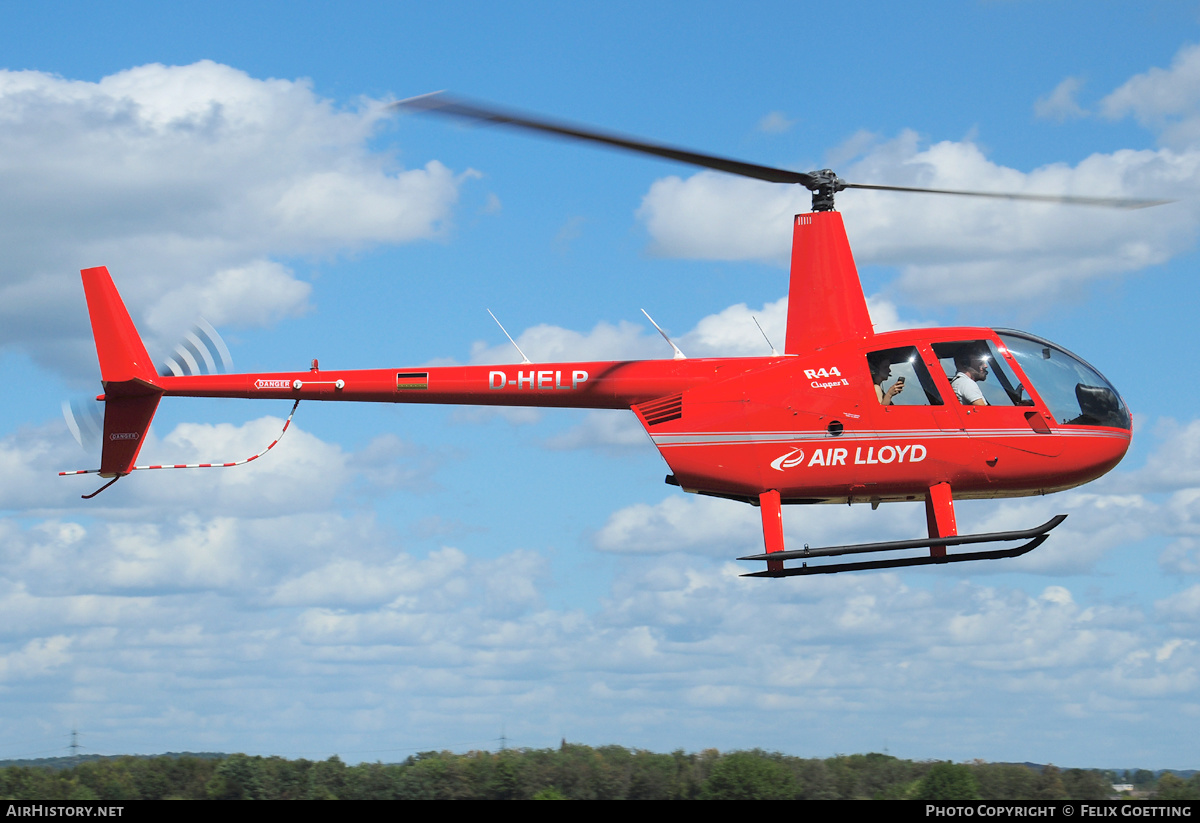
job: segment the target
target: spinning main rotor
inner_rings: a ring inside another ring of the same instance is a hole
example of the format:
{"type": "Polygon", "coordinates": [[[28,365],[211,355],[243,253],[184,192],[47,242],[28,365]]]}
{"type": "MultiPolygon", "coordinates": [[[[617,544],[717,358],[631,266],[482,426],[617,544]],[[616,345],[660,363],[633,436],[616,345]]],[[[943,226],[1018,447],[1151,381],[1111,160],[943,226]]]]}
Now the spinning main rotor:
{"type": "Polygon", "coordinates": [[[436,92],[393,103],[392,108],[432,113],[478,122],[505,125],[609,146],[768,182],[798,184],[812,191],[812,211],[833,211],[835,193],[849,189],[858,189],[951,195],[1114,208],[1130,210],[1165,204],[1173,201],[1130,198],[1116,198],[953,190],[854,183],[846,182],[830,169],[801,172],[774,168],[692,151],[579,125],[560,122],[457,98],[444,92],[436,92]]]}

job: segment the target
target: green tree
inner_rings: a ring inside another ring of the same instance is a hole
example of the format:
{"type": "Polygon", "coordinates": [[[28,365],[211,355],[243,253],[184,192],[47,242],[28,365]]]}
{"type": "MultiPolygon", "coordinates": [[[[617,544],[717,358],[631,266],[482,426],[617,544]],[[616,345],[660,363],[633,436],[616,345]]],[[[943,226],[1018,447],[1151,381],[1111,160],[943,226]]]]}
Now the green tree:
{"type": "Polygon", "coordinates": [[[1052,764],[1047,764],[1035,780],[1034,793],[1034,799],[1041,800],[1064,800],[1069,798],[1059,769],[1052,764]]]}
{"type": "Polygon", "coordinates": [[[916,795],[920,800],[971,800],[980,799],[979,787],[975,775],[969,766],[956,764],[947,761],[935,764],[918,784],[916,795]]]}
{"type": "Polygon", "coordinates": [[[735,752],[721,758],[713,767],[700,792],[700,800],[778,800],[795,798],[798,794],[799,787],[792,771],[777,759],[756,750],[747,752],[735,752]]]}
{"type": "Polygon", "coordinates": [[[206,787],[207,795],[212,800],[255,800],[263,798],[259,769],[261,758],[256,757],[252,758],[240,753],[232,755],[221,762],[206,787]]]}
{"type": "Polygon", "coordinates": [[[980,763],[972,767],[978,781],[981,800],[1034,800],[1037,773],[1026,766],[1018,764],[998,764],[980,763]]]}
{"type": "Polygon", "coordinates": [[[1062,781],[1068,797],[1073,800],[1104,800],[1113,794],[1112,783],[1105,773],[1090,770],[1076,769],[1069,769],[1062,773],[1062,781]]]}
{"type": "Polygon", "coordinates": [[[1153,795],[1156,800],[1193,800],[1200,799],[1200,791],[1197,791],[1199,781],[1192,780],[1186,781],[1169,771],[1163,773],[1158,780],[1153,795]]]}

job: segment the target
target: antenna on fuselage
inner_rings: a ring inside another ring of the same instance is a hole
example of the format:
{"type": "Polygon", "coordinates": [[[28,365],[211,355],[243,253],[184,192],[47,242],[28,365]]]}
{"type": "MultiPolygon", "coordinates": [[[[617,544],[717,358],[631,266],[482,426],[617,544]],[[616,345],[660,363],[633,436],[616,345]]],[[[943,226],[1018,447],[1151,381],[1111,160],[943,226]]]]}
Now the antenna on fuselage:
{"type": "Polygon", "coordinates": [[[487,308],[488,313],[501,329],[502,331],[516,349],[522,358],[522,364],[532,364],[532,363],[505,328],[492,312],[487,308]]]}
{"type": "Polygon", "coordinates": [[[767,336],[765,332],[755,317],[752,314],[752,319],[767,343],[771,350],[771,356],[779,356],[779,353],[767,336]]]}
{"type": "Polygon", "coordinates": [[[641,309],[642,312],[668,343],[674,351],[674,360],[686,359],[686,355],[682,352],[663,330],[644,309],[641,309]]]}

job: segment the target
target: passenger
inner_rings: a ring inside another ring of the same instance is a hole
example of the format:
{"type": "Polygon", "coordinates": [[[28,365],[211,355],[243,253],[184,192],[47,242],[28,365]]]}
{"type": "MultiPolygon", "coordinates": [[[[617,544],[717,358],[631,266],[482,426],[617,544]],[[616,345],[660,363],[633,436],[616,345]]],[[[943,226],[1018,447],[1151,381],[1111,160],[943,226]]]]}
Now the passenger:
{"type": "Polygon", "coordinates": [[[873,359],[870,363],[874,386],[878,402],[883,406],[893,405],[893,398],[903,391],[905,380],[901,377],[889,388],[885,390],[882,385],[891,375],[891,360],[885,356],[878,359],[873,359]]]}
{"type": "Polygon", "coordinates": [[[977,384],[986,380],[988,375],[987,356],[977,351],[973,352],[965,349],[959,351],[955,356],[954,361],[957,372],[951,381],[951,387],[962,404],[980,406],[989,405],[977,384]]]}

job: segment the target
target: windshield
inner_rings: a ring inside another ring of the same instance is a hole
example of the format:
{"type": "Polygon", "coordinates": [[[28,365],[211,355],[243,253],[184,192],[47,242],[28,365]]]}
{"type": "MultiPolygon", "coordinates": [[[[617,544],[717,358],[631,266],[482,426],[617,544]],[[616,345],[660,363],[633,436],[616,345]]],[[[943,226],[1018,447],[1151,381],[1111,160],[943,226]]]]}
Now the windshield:
{"type": "Polygon", "coordinates": [[[1060,424],[1102,426],[1131,429],[1131,420],[1127,407],[1113,386],[1086,362],[1048,341],[1024,333],[1006,330],[998,332],[1000,338],[1011,353],[1055,418],[1060,424]]]}

